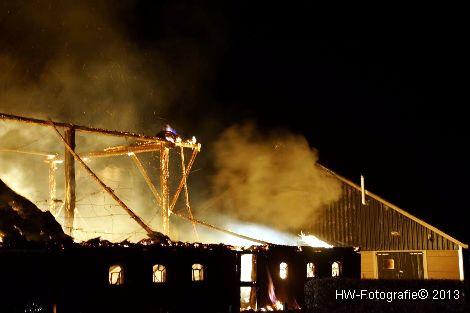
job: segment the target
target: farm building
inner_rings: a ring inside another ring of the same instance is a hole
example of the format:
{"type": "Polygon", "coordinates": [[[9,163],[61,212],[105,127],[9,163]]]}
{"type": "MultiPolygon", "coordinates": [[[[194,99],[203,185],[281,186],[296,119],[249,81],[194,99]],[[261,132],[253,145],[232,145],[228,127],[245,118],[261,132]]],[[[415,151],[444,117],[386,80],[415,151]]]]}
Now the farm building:
{"type": "Polygon", "coordinates": [[[114,243],[96,238],[82,243],[75,243],[63,231],[50,212],[43,212],[27,199],[17,194],[0,180],[0,275],[3,283],[0,291],[3,301],[0,305],[0,312],[109,312],[227,312],[281,310],[299,311],[304,305],[304,285],[310,279],[331,277],[360,278],[360,257],[355,249],[342,247],[328,248],[316,248],[308,246],[285,246],[269,244],[246,247],[238,247],[220,244],[210,244],[175,242],[158,233],[137,243],[124,242],[114,243]],[[174,301],[174,294],[186,301],[174,301]]]}
{"type": "Polygon", "coordinates": [[[324,167],[326,172],[340,181],[342,185],[342,197],[323,211],[321,216],[311,224],[311,232],[321,239],[337,247],[358,247],[361,252],[361,277],[368,279],[372,278],[385,279],[443,279],[464,280],[464,274],[462,249],[467,249],[468,245],[463,243],[433,226],[390,203],[378,196],[364,189],[363,180],[360,186],[324,167]]]}
{"type": "Polygon", "coordinates": [[[258,240],[194,219],[190,210],[186,179],[200,146],[195,139],[183,140],[170,130],[163,130],[153,137],[5,115],[0,114],[0,118],[51,128],[65,149],[63,153],[21,151],[7,148],[2,151],[9,153],[21,153],[38,157],[48,165],[48,200],[46,209],[42,210],[32,201],[18,194],[0,179],[0,275],[3,283],[0,293],[5,301],[0,305],[0,312],[38,312],[42,311],[65,312],[226,312],[280,310],[298,311],[304,304],[304,285],[310,279],[330,277],[360,278],[360,256],[353,247],[316,248],[318,247],[276,245],[258,240]],[[96,182],[104,193],[112,198],[124,212],[146,232],[148,238],[137,243],[126,241],[114,243],[96,238],[80,243],[73,243],[73,230],[77,230],[74,217],[77,212],[76,181],[80,172],[75,169],[83,170],[96,182]],[[100,158],[122,155],[134,161],[161,209],[163,234],[154,230],[118,197],[114,189],[106,185],[87,164],[90,158],[100,158]],[[244,247],[171,241],[168,235],[170,228],[169,220],[171,209],[176,204],[180,191],[184,194],[184,202],[189,221],[262,244],[261,246],[244,247]],[[96,151],[76,152],[76,132],[101,134],[135,140],[130,144],[115,146],[96,151]],[[136,154],[158,151],[160,183],[155,186],[145,167],[136,154]],[[170,150],[179,152],[181,176],[176,182],[178,188],[170,188],[170,150]],[[64,176],[63,199],[57,199],[56,164],[63,164],[64,176]],[[192,151],[189,161],[185,161],[184,148],[192,151]],[[57,218],[62,210],[64,218],[57,218]],[[184,300],[175,301],[175,295],[184,300]]]}
{"type": "MultiPolygon", "coordinates": [[[[60,150],[42,153],[7,149],[3,151],[22,153],[43,157],[49,166],[49,188],[48,211],[56,215],[63,209],[64,218],[62,227],[67,235],[72,235],[76,205],[76,167],[87,173],[98,185],[101,191],[108,196],[146,232],[149,237],[153,237],[156,232],[151,227],[120,199],[118,194],[101,180],[87,164],[90,159],[105,158],[113,156],[124,156],[131,159],[139,170],[160,209],[163,235],[167,237],[170,233],[170,215],[173,214],[186,219],[194,225],[199,224],[209,228],[227,233],[227,230],[195,219],[192,215],[188,192],[187,179],[195,158],[201,148],[195,137],[184,140],[169,128],[153,136],[108,130],[22,117],[0,113],[1,120],[42,127],[49,128],[58,140],[59,147],[64,146],[63,155],[60,150]],[[76,145],[76,136],[80,138],[89,134],[109,136],[127,141],[123,144],[98,150],[82,152],[76,145]],[[155,184],[139,157],[145,153],[157,153],[158,164],[154,167],[159,177],[154,178],[161,184],[155,184]],[[56,178],[57,164],[63,164],[64,176],[64,200],[56,199],[57,189],[56,178]],[[170,179],[170,150],[182,164],[177,170],[171,171],[173,179],[170,179]],[[182,202],[188,214],[180,214],[174,210],[180,194],[184,195],[182,202]],[[185,156],[185,149],[192,153],[185,156]],[[170,186],[173,180],[174,186],[170,186]]],[[[468,246],[433,226],[364,189],[363,184],[360,186],[323,167],[325,172],[341,182],[342,194],[339,200],[325,208],[309,227],[309,232],[335,247],[357,247],[361,254],[361,278],[395,279],[399,278],[464,279],[463,252],[468,246]]],[[[337,269],[338,274],[347,265],[338,263],[337,269]]],[[[228,231],[229,234],[239,236],[253,240],[243,235],[228,231]]],[[[8,233],[15,233],[15,228],[10,228],[8,233]]]]}

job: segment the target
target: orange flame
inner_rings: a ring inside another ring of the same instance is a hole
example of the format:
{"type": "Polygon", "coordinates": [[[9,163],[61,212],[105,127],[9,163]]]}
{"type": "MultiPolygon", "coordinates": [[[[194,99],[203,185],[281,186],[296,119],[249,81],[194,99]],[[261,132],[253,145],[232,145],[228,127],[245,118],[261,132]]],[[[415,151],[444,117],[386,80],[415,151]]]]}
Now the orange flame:
{"type": "Polygon", "coordinates": [[[266,309],[269,311],[279,310],[283,310],[284,307],[282,303],[278,300],[276,296],[275,291],[274,285],[269,270],[268,271],[268,294],[272,304],[271,306],[267,306],[266,309]]]}

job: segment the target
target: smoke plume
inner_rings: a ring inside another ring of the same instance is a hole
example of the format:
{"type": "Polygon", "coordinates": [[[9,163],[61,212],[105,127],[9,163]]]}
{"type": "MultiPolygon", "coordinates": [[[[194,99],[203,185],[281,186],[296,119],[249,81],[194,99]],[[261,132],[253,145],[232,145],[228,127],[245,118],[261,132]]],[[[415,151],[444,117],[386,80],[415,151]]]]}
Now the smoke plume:
{"type": "MultiPolygon", "coordinates": [[[[0,2],[0,112],[103,128],[155,134],[167,123],[203,141],[203,151],[198,158],[189,179],[191,200],[196,218],[210,218],[203,204],[211,201],[207,189],[211,190],[213,199],[220,199],[210,208],[214,214],[266,225],[284,230],[298,226],[322,207],[339,197],[339,187],[316,168],[317,152],[310,150],[305,139],[294,135],[262,136],[255,131],[253,126],[236,126],[224,132],[211,150],[211,139],[233,121],[222,105],[216,105],[208,94],[213,94],[216,65],[225,48],[224,6],[211,5],[210,10],[189,2],[162,1],[152,6],[149,1],[144,8],[155,8],[154,12],[139,12],[139,1],[4,1],[0,2]],[[215,167],[213,187],[208,188],[207,179],[213,168],[212,162],[215,167]],[[133,20],[146,14],[146,22],[133,20]],[[210,103],[209,107],[200,110],[201,103],[210,103]]],[[[44,211],[49,207],[47,153],[63,155],[64,146],[51,129],[0,121],[0,177],[17,192],[30,199],[44,211]],[[37,151],[45,154],[14,154],[12,150],[37,151]]],[[[82,230],[83,239],[100,235],[109,240],[141,239],[146,233],[77,166],[77,195],[76,236],[82,230]]],[[[109,187],[156,231],[161,230],[158,207],[140,174],[129,158],[89,159],[88,164],[109,187]]],[[[77,152],[92,151],[114,145],[129,144],[123,140],[119,142],[98,136],[77,136],[77,152]]],[[[158,185],[158,156],[150,155],[141,159],[158,185]]],[[[63,200],[63,165],[58,164],[56,200],[63,200]]],[[[172,166],[170,188],[174,191],[180,170],[172,166]]],[[[184,239],[184,232],[173,227],[172,234],[184,239]]]]}
{"type": "Polygon", "coordinates": [[[213,178],[213,194],[220,197],[218,209],[221,213],[237,217],[243,220],[273,226],[281,230],[298,229],[309,219],[314,218],[316,213],[327,205],[339,199],[341,191],[340,184],[335,180],[327,176],[315,164],[318,159],[318,153],[310,148],[307,142],[303,137],[290,134],[278,135],[263,135],[257,132],[253,124],[246,124],[232,127],[223,132],[215,145],[215,162],[216,172],[213,178]]]}
{"type": "MultiPolygon", "coordinates": [[[[155,8],[154,16],[142,24],[136,18],[143,15],[137,1],[52,1],[1,1],[0,9],[0,112],[103,128],[155,134],[168,122],[172,124],[183,111],[181,104],[192,106],[203,97],[201,86],[210,80],[212,61],[221,38],[216,15],[199,8],[196,4],[177,4],[170,2],[146,6],[155,8]]],[[[0,177],[15,190],[33,201],[43,210],[48,209],[48,165],[44,161],[47,155],[17,154],[13,150],[36,151],[46,154],[63,154],[64,146],[52,130],[41,127],[0,121],[0,177]]],[[[77,166],[77,211],[75,229],[88,231],[85,236],[103,235],[112,240],[143,237],[145,233],[77,166]]],[[[130,206],[156,230],[160,229],[156,205],[145,183],[129,159],[114,158],[103,160],[91,160],[89,166],[130,206]]],[[[91,151],[109,146],[130,143],[113,141],[106,137],[77,135],[77,151],[91,151]]],[[[59,164],[57,171],[57,200],[63,200],[63,166],[59,164]]],[[[145,160],[150,173],[158,173],[158,169],[148,167],[152,155],[145,160]]]]}
{"type": "Polygon", "coordinates": [[[201,86],[206,83],[212,72],[210,59],[216,54],[221,36],[215,14],[206,13],[196,5],[180,5],[162,2],[156,10],[152,23],[142,25],[134,20],[140,14],[137,1],[50,1],[3,1],[0,5],[0,112],[57,120],[98,127],[136,131],[157,132],[171,117],[174,107],[188,99],[200,99],[201,86]],[[153,38],[146,38],[144,27],[149,28],[148,33],[153,38]],[[187,31],[193,31],[196,35],[188,36],[187,31]],[[159,34],[158,38],[151,34],[159,34]]]}

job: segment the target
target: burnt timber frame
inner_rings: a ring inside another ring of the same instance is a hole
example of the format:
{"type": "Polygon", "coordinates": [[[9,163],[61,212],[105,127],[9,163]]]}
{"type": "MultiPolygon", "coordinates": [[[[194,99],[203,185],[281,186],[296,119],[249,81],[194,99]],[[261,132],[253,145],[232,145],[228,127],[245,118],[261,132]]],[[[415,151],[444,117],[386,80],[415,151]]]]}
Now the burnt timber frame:
{"type": "Polygon", "coordinates": [[[158,137],[126,132],[89,127],[67,123],[55,122],[1,113],[0,118],[1,120],[32,124],[47,127],[52,127],[63,142],[65,148],[64,157],[45,153],[29,152],[8,149],[12,152],[20,152],[45,156],[49,164],[49,208],[53,214],[57,215],[55,204],[55,173],[58,163],[64,163],[65,185],[64,214],[64,228],[67,234],[71,235],[73,230],[75,210],[75,161],[77,161],[100,186],[151,236],[155,234],[153,230],[143,221],[108,187],[96,175],[85,163],[84,159],[122,155],[130,155],[160,206],[162,211],[162,227],[164,234],[168,236],[170,231],[170,223],[169,218],[181,192],[184,187],[186,206],[190,220],[193,220],[188,196],[187,178],[196,157],[201,148],[201,144],[194,141],[187,141],[171,142],[158,137]],[[75,136],[77,132],[98,134],[138,140],[136,145],[112,147],[99,151],[93,151],[79,154],[75,152],[75,136]],[[151,181],[142,164],[135,154],[160,150],[160,173],[161,195],[157,192],[155,185],[151,181]],[[176,147],[180,147],[182,162],[182,176],[178,187],[173,195],[170,194],[168,184],[169,175],[168,166],[170,156],[169,150],[176,147]],[[186,166],[184,159],[184,148],[192,149],[192,154],[186,166]],[[63,136],[58,128],[63,130],[63,136]]]}
{"type": "Polygon", "coordinates": [[[173,142],[154,136],[84,126],[67,123],[44,120],[0,113],[0,120],[30,124],[53,128],[64,145],[65,149],[64,156],[42,152],[20,150],[16,149],[0,149],[0,152],[7,152],[20,153],[45,157],[49,165],[49,209],[54,216],[58,216],[64,207],[74,208],[74,210],[69,209],[67,225],[63,228],[68,232],[73,230],[74,218],[76,209],[74,203],[75,183],[67,183],[67,178],[74,180],[72,161],[77,161],[88,173],[147,233],[151,238],[156,233],[116,195],[111,188],[105,185],[93,171],[86,165],[85,160],[93,158],[99,158],[124,155],[131,157],[147,184],[149,188],[162,210],[162,227],[165,231],[164,235],[168,236],[170,231],[170,216],[175,215],[191,222],[197,239],[196,224],[237,237],[261,244],[270,244],[270,243],[230,231],[194,218],[189,201],[189,196],[187,180],[196,157],[201,149],[201,144],[196,142],[195,137],[191,140],[173,142]],[[74,140],[77,133],[97,134],[137,140],[137,144],[109,147],[103,150],[75,153],[74,140]],[[137,156],[138,153],[155,152],[159,151],[161,155],[160,166],[161,191],[159,192],[137,156]],[[179,148],[180,152],[182,171],[178,186],[172,196],[169,190],[168,185],[169,173],[168,169],[169,155],[169,149],[179,148]],[[66,188],[70,194],[58,208],[60,201],[56,199],[56,190],[55,173],[57,169],[57,164],[64,163],[66,158],[70,160],[67,164],[68,172],[66,176],[66,188]],[[176,203],[182,190],[184,190],[187,216],[174,211],[176,203]],[[189,160],[185,162],[184,149],[189,148],[192,152],[189,160]],[[59,129],[64,129],[64,136],[60,133],[59,129]],[[65,133],[68,129],[70,134],[65,133]]]}

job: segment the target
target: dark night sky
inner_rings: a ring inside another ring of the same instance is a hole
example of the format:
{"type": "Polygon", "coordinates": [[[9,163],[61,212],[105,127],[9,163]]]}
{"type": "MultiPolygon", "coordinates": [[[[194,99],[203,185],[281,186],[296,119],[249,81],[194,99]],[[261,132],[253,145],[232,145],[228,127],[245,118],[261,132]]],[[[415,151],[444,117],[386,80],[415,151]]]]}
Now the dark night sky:
{"type": "MultiPolygon", "coordinates": [[[[395,13],[388,10],[359,14],[352,12],[340,14],[335,11],[326,11],[305,1],[286,4],[234,4],[210,8],[212,14],[223,15],[224,47],[217,60],[216,71],[207,93],[210,100],[199,104],[198,110],[215,113],[224,120],[237,121],[247,118],[256,120],[259,125],[268,128],[282,127],[306,136],[311,145],[319,150],[321,163],[357,183],[361,173],[366,176],[366,188],[463,241],[469,242],[467,223],[462,216],[468,207],[465,200],[467,187],[465,180],[469,173],[468,154],[465,145],[469,127],[464,113],[464,62],[466,53],[463,27],[460,18],[437,8],[428,14],[421,12],[395,13]]],[[[167,31],[207,39],[184,21],[174,21],[167,31]]],[[[151,41],[163,34],[150,30],[156,21],[147,12],[145,26],[137,22],[145,31],[140,38],[151,41]]]]}
{"type": "Polygon", "coordinates": [[[319,149],[321,163],[358,183],[360,173],[365,175],[367,188],[373,192],[462,240],[469,241],[467,224],[462,217],[468,207],[464,199],[468,185],[464,182],[469,173],[468,152],[465,146],[468,129],[463,103],[464,85],[462,78],[465,44],[462,40],[463,31],[458,19],[453,21],[438,15],[426,19],[416,15],[387,17],[377,13],[373,19],[353,16],[331,16],[308,4],[289,5],[269,6],[240,6],[232,8],[229,20],[228,49],[221,59],[218,71],[215,95],[217,100],[224,103],[223,114],[252,117],[267,127],[283,126],[306,136],[312,146],[319,149]]]}
{"type": "MultiPolygon", "coordinates": [[[[120,29],[131,45],[146,51],[158,50],[175,51],[174,59],[166,57],[171,62],[191,65],[196,69],[185,81],[185,89],[173,102],[166,118],[178,120],[181,125],[193,125],[191,131],[198,128],[220,130],[222,126],[253,119],[261,129],[281,128],[305,136],[311,145],[319,150],[320,162],[333,170],[357,183],[361,174],[365,175],[367,189],[465,242],[470,242],[470,236],[463,215],[468,206],[466,199],[469,155],[466,148],[468,127],[464,110],[467,100],[465,81],[468,51],[462,18],[454,11],[443,8],[368,8],[351,10],[341,13],[337,10],[326,10],[306,1],[253,3],[254,1],[217,3],[184,1],[177,4],[166,1],[131,1],[116,9],[120,29]]],[[[207,146],[212,137],[203,135],[198,137],[207,146]]]]}

